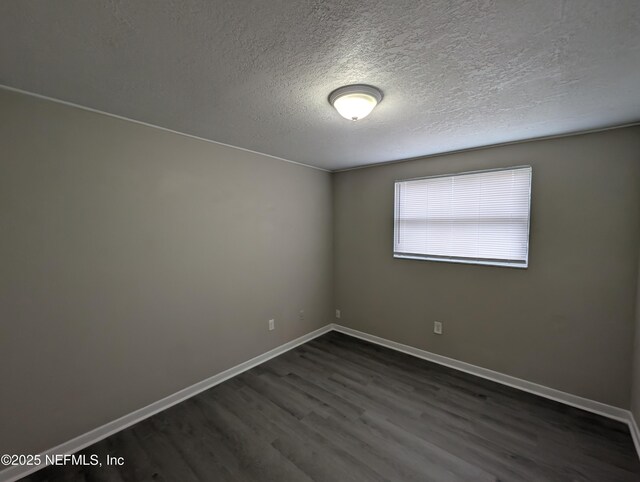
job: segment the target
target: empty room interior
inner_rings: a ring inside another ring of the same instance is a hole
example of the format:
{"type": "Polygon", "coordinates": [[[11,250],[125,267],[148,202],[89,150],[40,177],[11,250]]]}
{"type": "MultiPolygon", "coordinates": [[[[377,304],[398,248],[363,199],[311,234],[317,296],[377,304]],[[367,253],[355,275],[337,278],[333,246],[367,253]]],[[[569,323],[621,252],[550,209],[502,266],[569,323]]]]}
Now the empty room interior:
{"type": "Polygon", "coordinates": [[[0,481],[472,481],[640,481],[640,3],[636,0],[450,0],[156,1],[4,0],[0,10],[0,481]]]}

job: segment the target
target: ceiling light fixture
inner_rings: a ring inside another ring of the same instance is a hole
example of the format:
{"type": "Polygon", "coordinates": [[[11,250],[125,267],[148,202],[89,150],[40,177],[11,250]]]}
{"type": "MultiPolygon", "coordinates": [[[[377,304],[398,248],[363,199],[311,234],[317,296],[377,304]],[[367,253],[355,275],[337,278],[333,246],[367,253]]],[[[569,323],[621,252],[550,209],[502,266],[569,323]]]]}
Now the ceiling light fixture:
{"type": "Polygon", "coordinates": [[[371,113],[378,103],[382,101],[383,96],[381,91],[375,87],[361,84],[352,85],[341,87],[333,91],[329,96],[329,103],[337,110],[340,115],[346,119],[354,121],[362,119],[371,113]]]}

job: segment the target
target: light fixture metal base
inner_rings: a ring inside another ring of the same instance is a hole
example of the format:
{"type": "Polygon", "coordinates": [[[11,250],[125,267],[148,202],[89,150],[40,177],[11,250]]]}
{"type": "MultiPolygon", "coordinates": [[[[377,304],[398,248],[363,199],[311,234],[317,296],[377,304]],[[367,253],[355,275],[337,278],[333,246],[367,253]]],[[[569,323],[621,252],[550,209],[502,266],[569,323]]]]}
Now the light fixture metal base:
{"type": "Polygon", "coordinates": [[[345,95],[350,94],[359,93],[366,94],[370,95],[375,98],[378,104],[383,100],[383,94],[381,90],[373,86],[365,84],[353,84],[338,88],[331,92],[328,98],[330,104],[333,106],[336,99],[345,95]]]}

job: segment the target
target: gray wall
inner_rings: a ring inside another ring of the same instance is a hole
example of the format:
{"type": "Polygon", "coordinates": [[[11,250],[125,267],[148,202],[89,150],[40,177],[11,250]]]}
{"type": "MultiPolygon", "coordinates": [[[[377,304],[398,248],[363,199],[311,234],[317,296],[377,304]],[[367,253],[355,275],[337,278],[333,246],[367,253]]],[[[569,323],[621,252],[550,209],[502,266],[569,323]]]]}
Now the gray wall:
{"type": "Polygon", "coordinates": [[[335,305],[342,310],[342,323],[349,327],[619,407],[629,408],[632,346],[638,259],[640,202],[640,128],[636,127],[585,135],[511,145],[344,172],[334,175],[335,305]],[[533,165],[530,265],[527,270],[399,259],[393,259],[393,181],[398,179],[518,165],[533,165]],[[444,322],[444,336],[433,335],[433,320],[444,322]]]}
{"type": "Polygon", "coordinates": [[[640,264],[638,270],[639,270],[637,284],[636,310],[635,323],[635,337],[632,370],[631,393],[631,411],[639,427],[640,427],[640,264]]]}
{"type": "Polygon", "coordinates": [[[0,387],[0,453],[34,453],[60,443],[320,327],[330,319],[332,239],[331,174],[11,92],[0,90],[0,328],[0,387]],[[276,317],[276,331],[267,331],[267,319],[276,317]],[[306,314],[303,322],[297,318],[301,308],[306,314]]]}

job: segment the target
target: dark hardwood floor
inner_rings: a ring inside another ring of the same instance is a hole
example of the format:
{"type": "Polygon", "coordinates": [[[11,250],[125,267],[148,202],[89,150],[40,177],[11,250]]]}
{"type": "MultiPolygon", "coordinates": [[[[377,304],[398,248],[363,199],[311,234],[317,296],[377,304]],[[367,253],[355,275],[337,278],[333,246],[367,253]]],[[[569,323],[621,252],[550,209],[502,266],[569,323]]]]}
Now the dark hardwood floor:
{"type": "Polygon", "coordinates": [[[66,466],[48,467],[25,479],[32,481],[253,481],[505,481],[640,481],[640,466],[627,425],[343,335],[333,331],[85,449],[81,453],[124,457],[124,466],[94,468],[66,466]]]}

